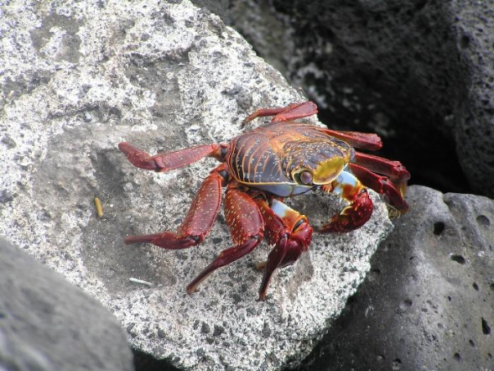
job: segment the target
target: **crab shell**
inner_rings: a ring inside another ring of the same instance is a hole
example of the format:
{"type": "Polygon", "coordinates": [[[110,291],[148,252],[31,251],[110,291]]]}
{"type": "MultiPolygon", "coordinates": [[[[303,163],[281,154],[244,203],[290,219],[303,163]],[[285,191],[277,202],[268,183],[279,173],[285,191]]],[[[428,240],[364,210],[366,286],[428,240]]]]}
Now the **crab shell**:
{"type": "Polygon", "coordinates": [[[307,192],[317,186],[330,184],[337,178],[354,156],[354,150],[350,145],[343,141],[327,135],[317,127],[293,122],[274,122],[258,128],[233,139],[226,160],[229,172],[239,183],[265,191],[281,197],[287,197],[307,192]]]}

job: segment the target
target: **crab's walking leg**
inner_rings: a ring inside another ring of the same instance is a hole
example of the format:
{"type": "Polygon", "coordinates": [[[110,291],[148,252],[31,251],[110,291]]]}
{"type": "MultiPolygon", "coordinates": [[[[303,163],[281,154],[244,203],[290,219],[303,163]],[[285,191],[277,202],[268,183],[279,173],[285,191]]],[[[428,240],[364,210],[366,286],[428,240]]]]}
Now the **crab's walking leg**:
{"type": "Polygon", "coordinates": [[[205,157],[214,157],[221,160],[221,153],[222,145],[218,144],[201,145],[176,151],[163,153],[152,156],[126,142],[121,142],[118,146],[120,150],[124,153],[130,162],[135,166],[143,169],[152,170],[159,172],[164,172],[175,169],[180,168],[193,163],[205,157]]]}
{"type": "Polygon", "coordinates": [[[271,108],[265,108],[256,110],[254,113],[250,114],[247,118],[243,120],[242,125],[243,127],[249,122],[253,120],[258,117],[274,116],[271,122],[280,122],[294,120],[300,118],[307,117],[318,113],[317,106],[313,102],[307,101],[309,102],[295,103],[291,104],[285,107],[271,108]]]}
{"type": "Polygon", "coordinates": [[[373,172],[376,172],[387,176],[395,182],[399,183],[408,181],[411,177],[410,174],[402,164],[398,161],[394,161],[383,158],[378,156],[357,152],[355,154],[355,164],[362,166],[373,172]]]}
{"type": "Polygon", "coordinates": [[[352,173],[360,179],[364,185],[383,195],[392,206],[402,213],[408,211],[408,206],[403,197],[406,191],[407,182],[410,178],[410,174],[402,164],[398,161],[393,161],[377,156],[356,152],[354,162],[349,165],[352,173]]]}
{"type": "Polygon", "coordinates": [[[190,247],[198,244],[202,242],[209,232],[217,216],[221,203],[222,186],[225,182],[226,172],[226,164],[222,164],[213,170],[210,174],[203,182],[191,205],[189,210],[183,222],[176,232],[164,232],[156,234],[135,236],[130,236],[124,239],[126,244],[141,243],[151,243],[165,249],[181,249],[190,247]]]}
{"type": "Polygon", "coordinates": [[[364,133],[348,131],[338,131],[325,128],[319,128],[317,129],[331,136],[342,140],[346,142],[350,145],[355,148],[373,151],[379,150],[382,146],[382,142],[380,137],[376,134],[372,133],[364,133]]]}
{"type": "Polygon", "coordinates": [[[329,222],[321,227],[319,233],[342,232],[348,232],[357,229],[366,223],[371,217],[373,209],[373,204],[366,189],[354,175],[347,171],[343,171],[332,184],[333,188],[333,193],[340,195],[344,199],[350,202],[350,205],[344,208],[340,214],[332,217],[329,222]]]}
{"type": "Polygon", "coordinates": [[[231,183],[227,190],[225,197],[225,213],[226,221],[230,229],[230,234],[235,245],[221,252],[218,257],[197,276],[187,287],[187,293],[191,293],[195,291],[201,282],[217,269],[229,264],[248,254],[258,246],[263,239],[264,223],[258,207],[252,198],[246,193],[238,189],[236,185],[231,183]]]}
{"type": "Polygon", "coordinates": [[[381,139],[377,134],[371,133],[364,133],[348,131],[337,131],[329,129],[323,129],[323,131],[332,136],[345,141],[353,147],[356,148],[373,151],[376,151],[382,148],[382,143],[381,139]]]}
{"type": "Polygon", "coordinates": [[[257,199],[256,202],[260,209],[266,225],[265,232],[268,243],[276,245],[270,253],[267,261],[264,266],[264,272],[262,282],[259,291],[259,300],[264,300],[266,295],[269,284],[274,271],[278,268],[293,264],[300,256],[302,252],[307,251],[311,241],[313,229],[308,223],[307,218],[278,200],[273,200],[270,207],[264,199],[257,199]]]}
{"type": "Polygon", "coordinates": [[[407,212],[409,207],[403,197],[406,189],[406,179],[398,183],[391,181],[388,177],[379,175],[374,173],[365,167],[354,164],[348,164],[353,174],[359,178],[366,186],[383,195],[388,203],[402,213],[407,212]]]}

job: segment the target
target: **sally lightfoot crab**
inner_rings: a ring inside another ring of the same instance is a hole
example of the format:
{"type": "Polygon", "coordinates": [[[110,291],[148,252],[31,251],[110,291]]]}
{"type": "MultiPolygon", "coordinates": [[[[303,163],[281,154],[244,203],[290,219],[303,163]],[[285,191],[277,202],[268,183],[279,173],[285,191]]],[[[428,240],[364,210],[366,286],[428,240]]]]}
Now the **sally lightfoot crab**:
{"type": "Polygon", "coordinates": [[[124,239],[126,244],[149,243],[171,250],[188,248],[200,244],[209,233],[218,214],[222,200],[222,188],[226,187],[225,200],[225,216],[234,245],[224,251],[187,286],[187,293],[196,292],[198,285],[217,269],[231,263],[252,252],[265,239],[273,247],[263,267],[264,272],[259,292],[259,300],[265,299],[270,280],[276,269],[295,263],[302,253],[308,250],[314,232],[306,217],[283,203],[284,198],[318,190],[339,194],[348,204],[343,210],[318,229],[318,233],[336,233],[352,231],[364,225],[371,217],[373,205],[367,191],[367,187],[381,194],[391,207],[402,213],[407,211],[408,206],[403,197],[410,173],[398,162],[359,152],[354,149],[374,151],[382,147],[381,139],[376,134],[336,131],[298,122],[292,120],[316,114],[317,106],[311,102],[293,104],[282,108],[259,109],[244,120],[244,125],[257,117],[273,116],[271,122],[241,135],[224,144],[207,144],[152,156],[125,142],[119,143],[119,148],[134,166],[158,172],[165,172],[186,166],[205,157],[213,157],[222,163],[212,170],[200,187],[185,218],[175,233],[169,231],[148,235],[130,236],[124,239]]]}

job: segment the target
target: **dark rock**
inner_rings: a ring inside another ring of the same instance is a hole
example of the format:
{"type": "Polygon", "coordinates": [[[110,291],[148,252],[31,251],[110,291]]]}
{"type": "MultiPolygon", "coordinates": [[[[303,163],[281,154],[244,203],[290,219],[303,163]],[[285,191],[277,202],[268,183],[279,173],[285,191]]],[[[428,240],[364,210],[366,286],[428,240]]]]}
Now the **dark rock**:
{"type": "Polygon", "coordinates": [[[474,191],[490,196],[494,195],[494,125],[492,119],[494,112],[494,70],[491,62],[494,58],[494,9],[490,2],[448,0],[448,1],[405,0],[351,2],[339,0],[310,1],[298,0],[273,0],[275,11],[253,0],[233,0],[232,17],[234,26],[242,32],[262,56],[266,58],[289,78],[294,86],[302,86],[311,98],[320,104],[322,121],[332,127],[347,129],[376,131],[385,138],[384,153],[386,157],[398,158],[412,171],[414,183],[425,184],[444,191],[471,192],[467,179],[474,191]]]}
{"type": "Polygon", "coordinates": [[[202,321],[201,332],[201,333],[206,334],[208,334],[211,330],[210,326],[207,323],[203,322],[202,321]]]}
{"type": "Polygon", "coordinates": [[[41,371],[58,370],[133,370],[132,355],[123,330],[111,314],[98,303],[64,280],[62,276],[45,267],[17,248],[0,238],[0,370],[37,370],[41,371]]]}
{"type": "Polygon", "coordinates": [[[334,328],[301,368],[305,370],[447,370],[490,370],[494,364],[494,339],[491,333],[494,322],[494,213],[494,201],[478,196],[441,193],[425,187],[410,187],[408,198],[412,211],[397,220],[396,228],[373,257],[371,273],[355,296],[350,300],[342,317],[336,321],[334,328]]]}
{"type": "Polygon", "coordinates": [[[213,336],[218,337],[216,336],[221,336],[221,333],[222,335],[225,331],[225,328],[221,326],[215,325],[214,328],[213,336]]]}

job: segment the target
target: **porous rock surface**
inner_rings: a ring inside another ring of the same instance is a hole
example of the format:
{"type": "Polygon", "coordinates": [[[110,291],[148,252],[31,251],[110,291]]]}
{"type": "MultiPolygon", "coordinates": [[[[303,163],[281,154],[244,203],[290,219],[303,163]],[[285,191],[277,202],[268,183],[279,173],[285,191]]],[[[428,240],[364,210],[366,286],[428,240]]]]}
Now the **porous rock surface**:
{"type": "Polygon", "coordinates": [[[399,219],[392,233],[382,244],[372,259],[372,270],[332,329],[300,369],[305,370],[400,370],[404,371],[435,370],[461,371],[466,370],[492,370],[494,365],[494,340],[492,331],[494,324],[494,201],[484,197],[464,194],[445,194],[426,187],[411,186],[407,198],[411,207],[410,212],[399,219]]]}
{"type": "Polygon", "coordinates": [[[0,369],[12,371],[42,371],[63,370],[86,371],[101,370],[116,371],[133,370],[132,353],[124,332],[120,325],[112,315],[95,300],[91,298],[69,283],[60,275],[41,264],[17,247],[0,238],[0,369]]]}
{"type": "MultiPolygon", "coordinates": [[[[289,87],[280,74],[256,57],[247,43],[216,16],[197,8],[188,2],[122,1],[70,1],[62,3],[36,3],[18,0],[1,7],[3,46],[0,53],[1,76],[0,157],[1,171],[9,177],[1,177],[0,233],[101,301],[122,322],[134,347],[179,367],[195,369],[275,369],[298,362],[309,352],[365,276],[372,253],[391,228],[385,206],[373,193],[376,209],[368,225],[353,233],[335,236],[315,236],[311,251],[294,267],[283,270],[274,278],[265,303],[256,302],[261,276],[252,266],[266,258],[269,249],[265,244],[244,259],[215,273],[194,296],[186,295],[185,286],[222,250],[232,246],[222,213],[203,246],[183,251],[165,251],[153,246],[124,246],[124,236],[177,228],[201,180],[216,163],[211,159],[165,175],[134,169],[116,147],[124,139],[152,153],[204,143],[225,141],[240,133],[239,124],[246,115],[259,107],[280,106],[304,99],[299,92],[289,87]],[[92,202],[96,194],[103,202],[104,218],[98,218],[92,202]],[[131,282],[131,278],[142,280],[149,284],[131,282]]],[[[315,194],[299,198],[294,205],[308,215],[316,226],[341,207],[334,198],[315,194]]]]}
{"type": "Polygon", "coordinates": [[[274,8],[265,7],[264,2],[252,0],[232,0],[232,22],[262,55],[275,60],[276,65],[292,82],[293,86],[302,86],[324,111],[323,122],[334,127],[376,131],[386,139],[384,150],[387,157],[398,157],[411,170],[415,184],[427,184],[437,189],[460,192],[474,192],[494,197],[494,71],[492,61],[494,57],[494,8],[491,1],[461,0],[434,1],[422,0],[387,0],[365,1],[324,0],[320,1],[290,0],[273,1],[274,8]]]}

